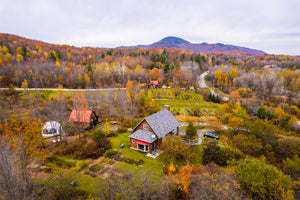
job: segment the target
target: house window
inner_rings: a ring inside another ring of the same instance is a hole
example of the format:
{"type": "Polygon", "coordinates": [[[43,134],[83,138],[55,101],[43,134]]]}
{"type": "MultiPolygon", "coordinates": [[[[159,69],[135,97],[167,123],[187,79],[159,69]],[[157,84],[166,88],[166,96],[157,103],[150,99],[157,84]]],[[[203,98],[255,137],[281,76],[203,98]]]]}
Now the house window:
{"type": "Polygon", "coordinates": [[[144,152],[149,152],[149,145],[145,145],[137,144],[137,149],[144,152]]]}
{"type": "Polygon", "coordinates": [[[148,130],[148,125],[147,124],[143,124],[143,128],[144,130],[148,130]]]}
{"type": "Polygon", "coordinates": [[[132,143],[135,143],[135,141],[136,140],[132,139],[132,143]]]}

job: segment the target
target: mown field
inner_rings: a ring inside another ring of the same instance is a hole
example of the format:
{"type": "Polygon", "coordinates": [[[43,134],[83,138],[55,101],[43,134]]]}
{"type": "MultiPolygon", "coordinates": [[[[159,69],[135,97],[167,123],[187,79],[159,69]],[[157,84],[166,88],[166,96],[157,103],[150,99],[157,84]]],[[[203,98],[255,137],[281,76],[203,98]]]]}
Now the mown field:
{"type": "Polygon", "coordinates": [[[182,91],[179,95],[175,96],[174,91],[174,89],[164,88],[158,88],[154,89],[150,89],[150,90],[153,94],[153,98],[159,105],[162,109],[166,104],[171,106],[171,111],[174,111],[180,114],[187,114],[184,109],[188,109],[189,111],[194,110],[200,110],[204,112],[213,113],[221,108],[221,104],[217,104],[212,102],[208,102],[204,100],[202,96],[194,91],[182,91]]]}

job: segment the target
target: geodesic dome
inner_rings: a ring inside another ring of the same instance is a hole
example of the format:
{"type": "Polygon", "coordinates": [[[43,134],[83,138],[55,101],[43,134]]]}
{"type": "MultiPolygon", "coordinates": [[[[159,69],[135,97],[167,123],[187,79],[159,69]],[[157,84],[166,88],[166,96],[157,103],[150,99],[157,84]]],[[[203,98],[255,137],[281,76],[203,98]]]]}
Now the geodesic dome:
{"type": "Polygon", "coordinates": [[[56,136],[61,134],[63,131],[62,127],[59,122],[55,121],[49,121],[47,122],[46,122],[42,129],[42,136],[45,138],[56,136]]]}

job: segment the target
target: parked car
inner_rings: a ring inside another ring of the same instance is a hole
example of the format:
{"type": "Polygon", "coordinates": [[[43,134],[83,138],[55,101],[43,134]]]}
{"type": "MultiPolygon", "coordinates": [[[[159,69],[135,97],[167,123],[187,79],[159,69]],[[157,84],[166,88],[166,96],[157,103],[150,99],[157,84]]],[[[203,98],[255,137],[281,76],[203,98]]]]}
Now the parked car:
{"type": "Polygon", "coordinates": [[[210,132],[205,132],[204,137],[212,138],[218,140],[219,140],[219,136],[214,133],[210,132]]]}

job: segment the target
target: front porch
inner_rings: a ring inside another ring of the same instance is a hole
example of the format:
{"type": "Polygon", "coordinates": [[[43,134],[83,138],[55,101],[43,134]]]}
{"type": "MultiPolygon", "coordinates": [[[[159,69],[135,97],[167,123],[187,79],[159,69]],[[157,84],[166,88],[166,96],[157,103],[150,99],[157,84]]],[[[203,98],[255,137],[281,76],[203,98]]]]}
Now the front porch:
{"type": "Polygon", "coordinates": [[[154,152],[153,150],[152,152],[147,154],[146,156],[149,157],[154,158],[158,157],[161,153],[161,150],[160,152],[157,148],[154,152]]]}

